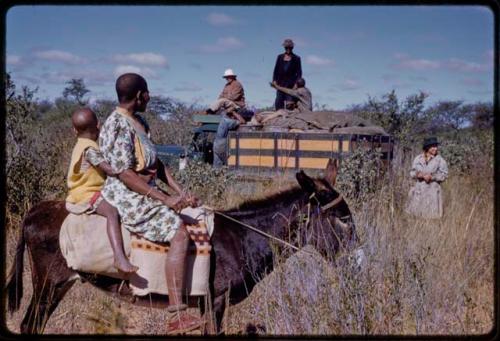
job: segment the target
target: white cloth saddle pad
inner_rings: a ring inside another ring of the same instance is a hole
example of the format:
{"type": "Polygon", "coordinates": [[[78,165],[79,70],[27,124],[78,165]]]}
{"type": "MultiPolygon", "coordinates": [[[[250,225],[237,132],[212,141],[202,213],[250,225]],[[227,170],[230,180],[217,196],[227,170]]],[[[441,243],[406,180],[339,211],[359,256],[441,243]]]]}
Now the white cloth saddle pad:
{"type": "MultiPolygon", "coordinates": [[[[121,279],[125,279],[124,275],[118,272],[113,265],[113,254],[106,230],[106,219],[96,214],[87,214],[71,206],[67,206],[69,214],[62,225],[59,238],[61,251],[69,267],[82,272],[101,274],[121,279]]],[[[134,295],[142,296],[152,293],[167,295],[168,291],[165,278],[165,263],[168,256],[169,243],[154,243],[144,239],[122,227],[125,252],[132,264],[139,266],[139,270],[127,278],[134,295]]],[[[190,243],[188,256],[185,289],[188,294],[193,296],[206,295],[208,291],[208,280],[210,269],[210,254],[211,250],[210,237],[213,232],[213,212],[202,206],[198,208],[187,208],[181,211],[181,215],[186,224],[193,243],[190,243]]]]}

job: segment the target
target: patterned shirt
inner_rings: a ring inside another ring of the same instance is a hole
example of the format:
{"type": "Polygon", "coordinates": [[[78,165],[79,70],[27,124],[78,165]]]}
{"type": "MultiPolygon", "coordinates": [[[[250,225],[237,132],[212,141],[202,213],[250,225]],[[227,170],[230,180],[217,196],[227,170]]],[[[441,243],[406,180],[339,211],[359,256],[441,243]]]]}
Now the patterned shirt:
{"type": "Polygon", "coordinates": [[[83,155],[82,162],[80,168],[82,172],[84,172],[89,169],[90,166],[99,167],[97,166],[101,163],[106,161],[105,160],[101,152],[94,148],[90,147],[85,150],[85,151],[83,155]]]}
{"type": "MultiPolygon", "coordinates": [[[[171,209],[161,202],[146,195],[140,194],[130,189],[117,177],[108,177],[101,192],[102,196],[112,205],[117,208],[121,218],[122,225],[130,231],[139,234],[150,241],[159,242],[167,242],[175,235],[176,231],[182,224],[180,217],[171,209]]],[[[127,117],[128,113],[121,108],[117,108],[106,120],[100,131],[99,144],[102,152],[106,160],[110,165],[114,173],[119,174],[126,170],[134,170],[136,163],[135,145],[134,139],[138,133],[127,117]]],[[[155,154],[154,145],[150,140],[143,144],[145,154],[155,154]]],[[[149,138],[143,133],[145,139],[149,138]]]]}

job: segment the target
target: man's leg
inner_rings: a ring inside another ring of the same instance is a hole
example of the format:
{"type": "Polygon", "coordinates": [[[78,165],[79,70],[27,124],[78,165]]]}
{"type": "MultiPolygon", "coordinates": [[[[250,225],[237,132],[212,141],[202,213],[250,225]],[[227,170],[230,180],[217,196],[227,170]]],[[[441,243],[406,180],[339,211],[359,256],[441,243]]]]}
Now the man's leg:
{"type": "Polygon", "coordinates": [[[200,326],[200,319],[185,312],[187,305],[182,302],[185,279],[187,256],[189,241],[189,233],[183,223],[170,242],[170,248],[168,254],[165,272],[168,289],[169,303],[167,310],[171,313],[176,313],[167,326],[167,332],[184,331],[194,329],[200,326]]]}
{"type": "Polygon", "coordinates": [[[218,99],[212,103],[209,107],[209,108],[212,112],[216,113],[224,106],[224,102],[227,100],[223,98],[219,99],[218,99]]]}
{"type": "Polygon", "coordinates": [[[114,255],[114,266],[119,270],[126,273],[136,272],[139,268],[131,264],[125,254],[123,244],[123,239],[120,225],[118,212],[116,208],[103,199],[96,209],[96,213],[107,218],[107,232],[114,255]]]}
{"type": "Polygon", "coordinates": [[[275,105],[275,110],[283,109],[284,107],[284,102],[285,98],[284,97],[284,93],[281,93],[283,92],[277,90],[276,94],[275,105]]]}
{"type": "Polygon", "coordinates": [[[233,101],[223,98],[221,98],[212,103],[209,108],[212,112],[216,112],[222,109],[226,111],[227,112],[237,111],[240,107],[233,102],[233,101]]]}
{"type": "Polygon", "coordinates": [[[219,168],[223,166],[226,162],[226,140],[224,139],[216,138],[213,145],[213,157],[214,155],[213,166],[215,168],[219,168]]]}

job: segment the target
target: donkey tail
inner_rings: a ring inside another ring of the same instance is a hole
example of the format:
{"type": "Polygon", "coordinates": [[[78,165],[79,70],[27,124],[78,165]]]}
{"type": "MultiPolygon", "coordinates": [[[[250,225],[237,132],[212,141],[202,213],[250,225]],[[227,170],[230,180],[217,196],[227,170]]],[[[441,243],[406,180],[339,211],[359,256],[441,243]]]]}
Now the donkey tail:
{"type": "Polygon", "coordinates": [[[23,269],[24,267],[23,262],[23,258],[25,247],[24,226],[23,226],[18,242],[16,250],[15,260],[10,272],[6,288],[8,292],[8,309],[11,314],[19,309],[23,293],[23,269]]]}

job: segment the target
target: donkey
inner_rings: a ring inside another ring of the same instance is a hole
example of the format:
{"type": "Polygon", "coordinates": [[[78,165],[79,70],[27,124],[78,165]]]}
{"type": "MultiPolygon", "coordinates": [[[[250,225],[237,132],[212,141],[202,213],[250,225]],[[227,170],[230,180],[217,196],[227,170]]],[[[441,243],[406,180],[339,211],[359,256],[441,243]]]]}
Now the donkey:
{"type": "MultiPolygon", "coordinates": [[[[266,237],[252,230],[245,228],[244,224],[251,225],[271,235],[291,242],[296,246],[312,244],[324,255],[333,254],[341,248],[350,248],[357,242],[355,227],[349,207],[342,197],[334,188],[338,165],[337,160],[330,160],[323,178],[312,179],[302,171],[295,174],[300,187],[295,187],[267,198],[245,202],[238,207],[215,214],[214,221],[215,228],[211,239],[212,247],[209,281],[210,296],[208,301],[201,297],[189,297],[189,307],[199,307],[207,323],[203,332],[219,333],[226,303],[236,304],[248,297],[257,282],[273,269],[273,249],[266,237]],[[213,318],[208,318],[207,302],[212,308],[213,318]]],[[[139,305],[166,308],[169,297],[155,294],[140,297],[134,296],[128,286],[121,280],[99,275],[80,272],[68,268],[60,250],[58,237],[61,225],[68,213],[62,201],[45,201],[32,208],[24,219],[13,265],[6,288],[8,292],[8,308],[11,313],[19,309],[23,291],[22,275],[24,249],[28,248],[32,275],[33,295],[20,327],[21,333],[42,333],[50,316],[77,279],[85,281],[115,297],[139,305]]]]}

